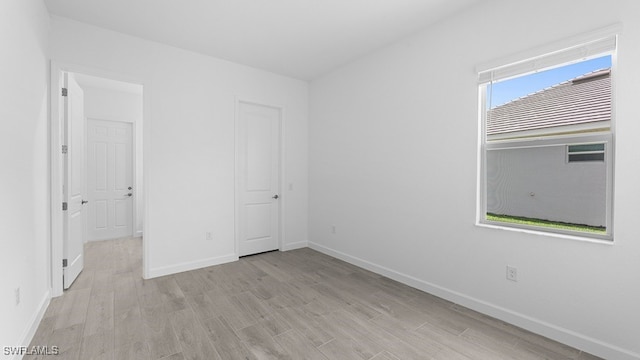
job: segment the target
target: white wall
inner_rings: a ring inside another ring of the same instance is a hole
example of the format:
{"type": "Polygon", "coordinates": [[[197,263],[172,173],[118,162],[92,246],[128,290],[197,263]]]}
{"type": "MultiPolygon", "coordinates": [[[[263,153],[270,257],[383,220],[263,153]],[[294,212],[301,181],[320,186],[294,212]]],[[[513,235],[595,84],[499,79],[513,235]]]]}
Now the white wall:
{"type": "Polygon", "coordinates": [[[118,75],[117,80],[136,80],[144,84],[144,153],[147,215],[144,233],[149,276],[157,276],[236,259],[234,232],[234,125],[236,97],[284,107],[286,184],[293,183],[293,190],[283,193],[285,222],[283,232],[286,249],[307,244],[307,111],[308,83],[91,26],[69,20],[52,17],[52,59],[58,63],[118,75]],[[205,241],[205,232],[213,232],[214,241],[205,241]]]}
{"type": "Polygon", "coordinates": [[[2,167],[0,178],[0,240],[2,256],[0,263],[0,320],[0,346],[27,346],[49,300],[49,227],[48,120],[48,72],[49,16],[41,0],[5,0],[0,3],[0,78],[2,82],[0,89],[0,119],[2,126],[0,133],[0,163],[2,167]],[[14,290],[20,286],[21,300],[19,305],[15,305],[14,290]]]}
{"type": "Polygon", "coordinates": [[[496,214],[518,216],[594,226],[606,226],[606,165],[604,161],[584,162],[567,162],[567,145],[556,145],[554,146],[504,149],[487,151],[487,211],[496,214]]]}
{"type": "Polygon", "coordinates": [[[610,359],[640,358],[640,243],[637,226],[640,215],[640,152],[636,150],[640,129],[637,86],[640,82],[640,2],[633,0],[543,1],[485,1],[412,37],[363,58],[310,83],[310,245],[408,283],[610,359]],[[478,111],[476,66],[620,21],[625,28],[620,38],[616,86],[615,241],[612,245],[476,226],[478,111]],[[505,280],[505,265],[517,266],[519,282],[505,280]]]}
{"type": "Polygon", "coordinates": [[[134,123],[141,121],[143,115],[142,94],[130,93],[116,90],[93,87],[85,86],[81,84],[85,97],[85,117],[97,119],[127,122],[134,123]]]}
{"type": "Polygon", "coordinates": [[[135,213],[134,236],[142,236],[143,230],[143,173],[143,159],[142,155],[143,151],[142,131],[143,127],[143,98],[142,94],[138,94],[110,89],[85,86],[82,86],[84,92],[85,106],[85,119],[94,119],[126,122],[134,124],[135,148],[135,189],[135,213]]]}

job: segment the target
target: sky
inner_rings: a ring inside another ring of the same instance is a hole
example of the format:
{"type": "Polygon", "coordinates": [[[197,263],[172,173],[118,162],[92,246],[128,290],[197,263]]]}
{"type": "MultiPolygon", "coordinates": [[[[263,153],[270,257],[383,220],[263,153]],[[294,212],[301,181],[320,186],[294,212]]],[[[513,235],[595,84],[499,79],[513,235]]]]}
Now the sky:
{"type": "Polygon", "coordinates": [[[540,72],[495,83],[487,86],[487,107],[494,108],[517,98],[528,95],[548,87],[558,84],[562,82],[596,70],[611,67],[611,55],[605,56],[540,72]]]}

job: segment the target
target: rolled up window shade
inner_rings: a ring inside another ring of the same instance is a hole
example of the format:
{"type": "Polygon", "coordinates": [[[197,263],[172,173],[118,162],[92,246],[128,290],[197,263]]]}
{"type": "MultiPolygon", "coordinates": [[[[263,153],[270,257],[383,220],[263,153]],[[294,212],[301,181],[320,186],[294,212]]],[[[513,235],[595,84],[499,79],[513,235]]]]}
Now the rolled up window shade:
{"type": "Polygon", "coordinates": [[[603,38],[560,50],[543,55],[477,72],[479,84],[483,84],[507,79],[512,77],[535,72],[559,65],[613,52],[616,48],[617,39],[617,35],[612,35],[603,38]]]}

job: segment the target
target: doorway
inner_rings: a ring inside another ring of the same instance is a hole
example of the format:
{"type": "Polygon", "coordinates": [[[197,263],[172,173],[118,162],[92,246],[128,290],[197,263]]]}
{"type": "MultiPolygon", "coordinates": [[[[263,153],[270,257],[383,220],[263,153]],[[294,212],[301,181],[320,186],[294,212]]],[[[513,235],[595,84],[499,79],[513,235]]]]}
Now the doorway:
{"type": "MultiPolygon", "coordinates": [[[[51,74],[51,209],[52,214],[51,271],[52,296],[59,296],[75,280],[67,274],[69,248],[81,251],[74,258],[83,258],[84,244],[89,241],[123,238],[142,237],[144,224],[142,147],[144,95],[142,82],[69,66],[62,66],[52,61],[51,74]],[[69,197],[70,183],[77,191],[72,196],[81,198],[82,221],[75,221],[73,229],[69,225],[68,204],[64,204],[69,197]],[[68,124],[68,109],[69,99],[76,103],[82,102],[81,126],[75,126],[75,133],[70,134],[68,124]],[[71,96],[67,79],[72,79],[79,89],[72,90],[83,94],[83,100],[71,96]],[[71,183],[74,178],[68,174],[75,174],[75,183],[80,175],[84,178],[80,186],[71,183]],[[73,146],[68,141],[76,141],[73,146]]],[[[74,267],[74,278],[83,269],[74,267]]],[[[145,260],[143,255],[143,273],[145,260]]]]}

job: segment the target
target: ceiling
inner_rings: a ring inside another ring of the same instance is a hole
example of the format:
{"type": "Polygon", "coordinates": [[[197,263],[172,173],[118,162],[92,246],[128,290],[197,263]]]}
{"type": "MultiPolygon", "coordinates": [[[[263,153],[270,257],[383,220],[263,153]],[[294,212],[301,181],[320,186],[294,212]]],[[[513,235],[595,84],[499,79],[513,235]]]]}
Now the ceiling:
{"type": "Polygon", "coordinates": [[[242,64],[305,80],[310,80],[383,46],[394,42],[481,0],[44,0],[51,13],[101,27],[242,64]]]}

